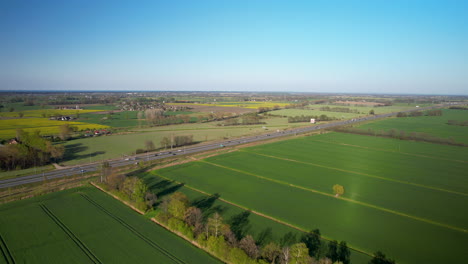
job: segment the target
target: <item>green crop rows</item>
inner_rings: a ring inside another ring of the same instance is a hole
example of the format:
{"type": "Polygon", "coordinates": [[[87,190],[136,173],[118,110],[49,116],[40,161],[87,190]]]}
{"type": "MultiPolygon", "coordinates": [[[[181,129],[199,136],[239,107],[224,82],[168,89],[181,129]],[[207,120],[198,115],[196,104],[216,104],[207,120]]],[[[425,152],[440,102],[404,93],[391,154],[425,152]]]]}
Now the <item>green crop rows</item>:
{"type": "Polygon", "coordinates": [[[468,202],[468,180],[465,175],[468,170],[468,152],[465,148],[413,142],[346,134],[331,133],[310,137],[305,137],[246,149],[240,152],[227,154],[200,161],[159,170],[158,174],[212,194],[219,193],[223,199],[305,229],[319,228],[325,237],[347,241],[352,248],[371,253],[380,249],[400,263],[431,263],[454,262],[465,257],[464,249],[468,243],[468,214],[465,209],[468,202]],[[345,194],[338,198],[333,196],[332,187],[335,183],[345,186],[345,194]]]}
{"type": "Polygon", "coordinates": [[[172,234],[103,193],[91,187],[83,187],[40,197],[7,204],[0,206],[0,229],[2,256],[0,263],[65,263],[204,263],[220,263],[207,254],[172,234]]]}

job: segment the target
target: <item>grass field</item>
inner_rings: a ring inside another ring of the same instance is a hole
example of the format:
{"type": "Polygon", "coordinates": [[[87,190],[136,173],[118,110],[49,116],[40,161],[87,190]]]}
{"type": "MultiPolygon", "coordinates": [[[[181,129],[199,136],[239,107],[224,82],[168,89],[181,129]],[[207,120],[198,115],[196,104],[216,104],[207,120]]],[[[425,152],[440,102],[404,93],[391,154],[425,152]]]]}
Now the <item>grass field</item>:
{"type": "Polygon", "coordinates": [[[464,247],[468,244],[468,214],[465,209],[468,202],[468,180],[465,176],[468,169],[468,151],[464,148],[353,135],[329,134],[306,137],[249,148],[244,151],[210,158],[157,171],[161,175],[209,193],[219,193],[222,198],[305,229],[320,228],[324,236],[334,239],[347,241],[350,246],[371,253],[381,249],[399,263],[450,263],[468,257],[464,247]],[[339,198],[334,197],[332,190],[334,183],[345,186],[345,194],[339,198]]]}
{"type": "MultiPolygon", "coordinates": [[[[6,255],[12,263],[221,263],[202,251],[162,228],[105,194],[91,187],[82,187],[35,198],[6,204],[0,206],[0,231],[2,250],[10,253],[6,255]]],[[[0,256],[0,263],[9,261],[4,257],[0,256]]]]}
{"type": "MultiPolygon", "coordinates": [[[[103,114],[95,113],[81,114],[78,121],[85,123],[99,124],[104,125],[111,127],[136,127],[140,124],[137,118],[138,111],[123,111],[121,112],[116,112],[112,114],[103,114]]],[[[140,123],[145,123],[147,122],[141,119],[140,123]]]]}
{"type": "Polygon", "coordinates": [[[368,128],[376,130],[389,130],[395,128],[409,132],[424,132],[439,137],[447,138],[452,137],[458,142],[462,142],[468,144],[468,127],[466,126],[447,125],[448,120],[467,121],[468,119],[468,111],[464,110],[443,109],[443,116],[425,116],[417,117],[393,118],[377,121],[360,126],[360,128],[368,129],[368,128]]]}
{"type": "Polygon", "coordinates": [[[267,124],[263,125],[237,126],[228,126],[230,127],[217,126],[218,122],[205,123],[185,124],[139,129],[137,133],[100,137],[86,138],[67,141],[65,145],[67,149],[64,164],[69,165],[105,159],[115,158],[131,154],[138,148],[145,149],[145,140],[152,140],[156,147],[160,147],[160,143],[163,137],[168,137],[182,135],[193,135],[196,142],[201,142],[213,140],[221,140],[225,138],[237,137],[254,134],[265,133],[264,126],[271,131],[272,130],[289,128],[299,126],[304,124],[288,124],[284,118],[272,118],[266,120],[267,124]]]}
{"type": "Polygon", "coordinates": [[[59,134],[59,127],[64,124],[68,124],[71,126],[77,127],[78,131],[92,129],[103,129],[109,127],[105,125],[95,124],[71,121],[65,121],[49,120],[46,118],[22,118],[20,119],[10,119],[0,120],[0,138],[5,139],[14,138],[16,135],[16,129],[22,129],[28,132],[33,132],[39,130],[40,134],[44,135],[59,134]]]}

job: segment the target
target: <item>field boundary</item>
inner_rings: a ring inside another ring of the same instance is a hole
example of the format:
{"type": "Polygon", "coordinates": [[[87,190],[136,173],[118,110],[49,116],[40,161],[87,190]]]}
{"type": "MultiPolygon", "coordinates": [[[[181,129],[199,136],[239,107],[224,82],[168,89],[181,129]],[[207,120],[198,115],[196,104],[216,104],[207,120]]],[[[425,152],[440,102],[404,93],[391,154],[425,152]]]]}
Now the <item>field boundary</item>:
{"type": "Polygon", "coordinates": [[[176,263],[183,264],[187,263],[172,254],[168,251],[153,241],[142,234],[134,228],[119,217],[115,215],[99,204],[85,194],[80,194],[82,197],[98,209],[107,215],[112,218],[139,238],[141,239],[145,242],[150,246],[157,250],[167,257],[172,260],[176,263]]]}
{"type": "Polygon", "coordinates": [[[16,263],[14,258],[5,241],[1,235],[0,233],[0,251],[2,252],[2,256],[3,256],[7,264],[14,264],[16,263]]]}
{"type": "Polygon", "coordinates": [[[462,228],[441,223],[420,217],[407,214],[393,210],[370,204],[343,197],[337,197],[334,195],[313,189],[300,186],[286,182],[269,178],[264,176],[258,175],[240,170],[217,164],[202,160],[201,162],[229,170],[235,171],[243,174],[248,175],[269,181],[279,184],[287,186],[322,195],[334,198],[353,203],[361,205],[367,207],[383,211],[389,213],[410,218],[419,221],[443,227],[464,233],[468,233],[468,230],[462,228]]]}
{"type": "Polygon", "coordinates": [[[418,187],[430,189],[438,191],[446,192],[463,196],[468,196],[468,194],[451,190],[444,189],[420,184],[411,182],[388,178],[386,177],[364,173],[348,170],[318,164],[307,162],[286,158],[270,155],[258,153],[253,151],[241,150],[250,153],[261,156],[282,160],[299,163],[318,167],[350,173],[364,176],[378,179],[396,182],[398,183],[412,185],[418,187]]]}
{"type": "Polygon", "coordinates": [[[65,224],[61,222],[61,220],[50,211],[44,204],[39,205],[48,216],[65,232],[67,236],[69,236],[72,240],[85,254],[93,263],[98,263],[96,264],[102,263],[96,255],[78,238],[65,224]]]}

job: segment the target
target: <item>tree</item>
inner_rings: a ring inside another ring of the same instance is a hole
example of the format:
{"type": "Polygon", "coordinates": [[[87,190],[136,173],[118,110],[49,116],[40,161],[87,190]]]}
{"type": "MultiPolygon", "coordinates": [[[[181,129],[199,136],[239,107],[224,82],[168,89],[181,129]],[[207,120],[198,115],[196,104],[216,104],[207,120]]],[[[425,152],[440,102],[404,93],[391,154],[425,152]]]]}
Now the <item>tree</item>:
{"type": "Polygon", "coordinates": [[[107,184],[110,190],[122,190],[123,186],[123,183],[125,179],[125,176],[121,174],[115,173],[113,173],[107,176],[107,184]]]}
{"type": "Polygon", "coordinates": [[[59,126],[59,136],[62,140],[66,140],[70,138],[70,135],[72,131],[71,127],[67,124],[66,124],[59,126]]]}
{"type": "Polygon", "coordinates": [[[331,241],[330,241],[328,245],[328,253],[327,251],[326,257],[330,259],[334,262],[336,262],[338,259],[338,242],[335,240],[331,241]]]}
{"type": "Polygon", "coordinates": [[[312,257],[316,257],[320,254],[319,253],[321,245],[321,241],[320,239],[321,235],[319,229],[315,229],[315,230],[309,232],[303,235],[301,239],[301,242],[305,244],[309,250],[309,255],[312,257]]]}
{"type": "Polygon", "coordinates": [[[171,195],[168,207],[168,212],[171,216],[180,220],[184,220],[188,204],[188,199],[186,195],[180,192],[177,192],[172,195],[171,195]]]}
{"type": "Polygon", "coordinates": [[[147,206],[147,208],[151,209],[156,202],[157,201],[157,197],[156,194],[153,193],[149,191],[147,191],[145,195],[145,202],[147,206]]]}
{"type": "Polygon", "coordinates": [[[334,192],[336,197],[337,197],[344,194],[345,191],[343,186],[339,185],[340,184],[336,184],[333,186],[333,190],[334,192]]]}
{"type": "Polygon", "coordinates": [[[290,254],[291,260],[290,258],[290,263],[301,264],[307,264],[311,262],[311,258],[309,254],[307,246],[303,243],[299,243],[292,245],[290,249],[290,254]]]}
{"type": "Polygon", "coordinates": [[[369,112],[370,115],[375,115],[375,113],[373,109],[372,108],[369,112]]]}
{"type": "Polygon", "coordinates": [[[369,263],[370,264],[395,264],[395,261],[390,259],[387,259],[385,255],[385,254],[380,251],[377,251],[374,255],[374,256],[369,263]]]}
{"type": "Polygon", "coordinates": [[[124,179],[123,186],[123,192],[128,196],[129,200],[136,202],[144,202],[146,193],[148,189],[146,185],[142,180],[136,177],[129,177],[124,179]]]}
{"type": "Polygon", "coordinates": [[[155,146],[152,140],[146,140],[145,142],[145,146],[147,151],[150,151],[155,149],[155,146]]]}
{"type": "Polygon", "coordinates": [[[273,264],[280,255],[281,253],[281,249],[278,245],[273,242],[272,242],[268,244],[261,250],[261,256],[273,264]]]}
{"type": "Polygon", "coordinates": [[[345,241],[341,241],[339,245],[338,252],[338,260],[340,261],[344,264],[349,264],[350,262],[350,255],[351,253],[345,241]]]}
{"type": "Polygon", "coordinates": [[[101,166],[102,168],[102,173],[101,182],[103,181],[107,181],[107,176],[111,174],[112,168],[109,162],[108,161],[104,161],[101,166]]]}
{"type": "Polygon", "coordinates": [[[171,140],[167,137],[163,137],[161,141],[160,142],[162,148],[163,146],[165,150],[166,149],[168,145],[169,146],[171,144],[171,140]]]}
{"type": "Polygon", "coordinates": [[[24,113],[23,112],[19,112],[18,114],[21,119],[24,115],[24,113]]]}
{"type": "Polygon", "coordinates": [[[212,217],[211,216],[208,220],[207,226],[207,230],[210,234],[216,236],[214,237],[218,237],[220,233],[223,222],[222,223],[223,219],[222,216],[217,212],[215,212],[212,217]]]}
{"type": "Polygon", "coordinates": [[[241,239],[239,243],[239,247],[244,250],[249,257],[253,259],[257,259],[259,254],[259,250],[252,236],[251,235],[247,235],[247,236],[241,239]]]}

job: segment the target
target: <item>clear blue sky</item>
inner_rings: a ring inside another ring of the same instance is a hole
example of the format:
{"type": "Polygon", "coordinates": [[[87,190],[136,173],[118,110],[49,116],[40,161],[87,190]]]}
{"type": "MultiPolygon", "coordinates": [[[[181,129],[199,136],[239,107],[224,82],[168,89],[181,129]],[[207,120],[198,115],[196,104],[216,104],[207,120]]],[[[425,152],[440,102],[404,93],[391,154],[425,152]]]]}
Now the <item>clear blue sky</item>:
{"type": "Polygon", "coordinates": [[[43,89],[94,90],[218,90],[245,91],[280,91],[451,94],[468,94],[468,1],[458,0],[380,0],[358,1],[347,0],[299,1],[219,0],[111,1],[77,0],[42,1],[5,0],[0,2],[0,90],[39,90],[43,89]]]}

